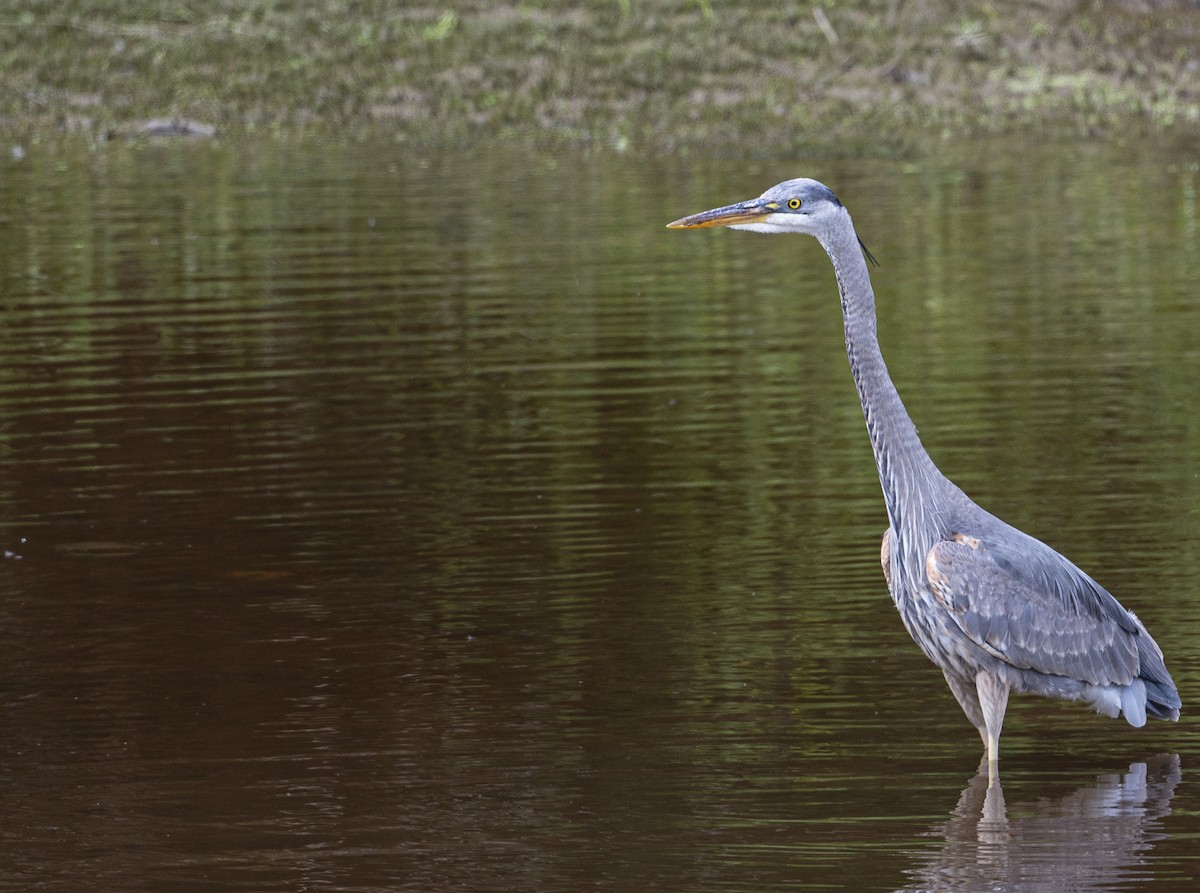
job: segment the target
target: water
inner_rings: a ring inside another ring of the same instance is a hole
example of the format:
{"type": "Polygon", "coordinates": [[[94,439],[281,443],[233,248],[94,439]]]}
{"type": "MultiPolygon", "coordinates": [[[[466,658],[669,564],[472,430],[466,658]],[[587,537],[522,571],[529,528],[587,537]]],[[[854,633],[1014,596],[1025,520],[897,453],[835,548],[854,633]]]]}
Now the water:
{"type": "Polygon", "coordinates": [[[167,144],[33,147],[0,163],[0,499],[0,888],[150,890],[1191,890],[1199,873],[1196,726],[1200,448],[1195,402],[1200,332],[1200,170],[1186,156],[1077,147],[1003,147],[921,161],[715,162],[488,152],[416,156],[397,146],[167,144]],[[888,364],[937,462],[982,504],[1069,554],[1137,611],[1163,647],[1186,703],[1182,721],[1135,730],[1068,705],[1018,698],[1006,723],[1001,791],[975,775],[980,746],[937,672],[906,638],[883,587],[877,561],[883,506],[846,363],[831,269],[812,240],[664,230],[665,223],[804,173],[837,188],[883,266],[874,273],[888,364]]]}

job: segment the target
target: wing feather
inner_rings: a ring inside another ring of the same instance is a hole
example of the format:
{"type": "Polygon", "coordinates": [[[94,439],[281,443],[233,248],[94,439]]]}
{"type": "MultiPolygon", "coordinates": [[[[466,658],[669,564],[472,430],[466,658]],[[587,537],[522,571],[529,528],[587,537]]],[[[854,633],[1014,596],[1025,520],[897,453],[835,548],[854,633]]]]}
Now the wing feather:
{"type": "Polygon", "coordinates": [[[1149,639],[1137,619],[1103,588],[1061,555],[1033,538],[1014,546],[1001,540],[959,534],[935,544],[927,555],[926,572],[931,590],[967,636],[987,652],[1013,666],[1101,685],[1127,685],[1140,674],[1139,638],[1149,639]]]}

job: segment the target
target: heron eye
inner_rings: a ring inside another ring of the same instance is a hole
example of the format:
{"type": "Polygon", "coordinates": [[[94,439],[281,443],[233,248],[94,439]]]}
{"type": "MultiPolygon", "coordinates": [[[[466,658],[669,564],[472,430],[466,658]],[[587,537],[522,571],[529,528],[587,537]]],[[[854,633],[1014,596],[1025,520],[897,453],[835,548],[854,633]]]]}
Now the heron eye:
{"type": "Polygon", "coordinates": [[[789,208],[793,210],[799,209],[802,205],[802,201],[798,198],[790,198],[787,203],[789,208]]]}

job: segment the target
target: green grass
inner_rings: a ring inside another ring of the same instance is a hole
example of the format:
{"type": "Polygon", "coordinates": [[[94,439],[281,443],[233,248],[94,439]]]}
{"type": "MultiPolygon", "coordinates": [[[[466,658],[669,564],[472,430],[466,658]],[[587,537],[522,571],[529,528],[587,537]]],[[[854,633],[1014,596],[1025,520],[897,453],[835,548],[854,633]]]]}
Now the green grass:
{"type": "Polygon", "coordinates": [[[196,2],[143,0],[26,0],[0,13],[0,123],[11,132],[81,132],[98,137],[134,133],[145,119],[171,117],[212,123],[222,133],[385,133],[405,142],[441,144],[501,139],[684,151],[784,154],[837,150],[887,151],[934,139],[1035,128],[1073,135],[1200,134],[1200,9],[1182,0],[1140,5],[1054,0],[1012,3],[882,0],[753,3],[700,0],[560,0],[443,2],[254,0],[196,2]]]}

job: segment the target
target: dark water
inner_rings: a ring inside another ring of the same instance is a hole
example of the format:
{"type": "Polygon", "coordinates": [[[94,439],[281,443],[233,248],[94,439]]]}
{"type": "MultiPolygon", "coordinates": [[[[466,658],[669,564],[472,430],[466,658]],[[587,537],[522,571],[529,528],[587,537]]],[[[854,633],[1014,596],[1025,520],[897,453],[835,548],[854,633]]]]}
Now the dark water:
{"type": "Polygon", "coordinates": [[[0,888],[16,890],[852,890],[1191,891],[1200,872],[1200,736],[1192,706],[1200,702],[1200,300],[1200,168],[1186,155],[999,146],[923,161],[704,162],[511,154],[415,155],[401,146],[31,146],[0,161],[0,766],[0,888]],[[1162,645],[1186,703],[1182,720],[1136,730],[1071,706],[1023,698],[1009,707],[1000,791],[975,775],[980,740],[896,618],[877,567],[883,508],[845,357],[831,268],[812,240],[663,229],[666,222],[804,173],[837,188],[883,266],[874,274],[888,362],[936,460],[982,504],[1066,552],[1135,609],[1162,645]]]}

